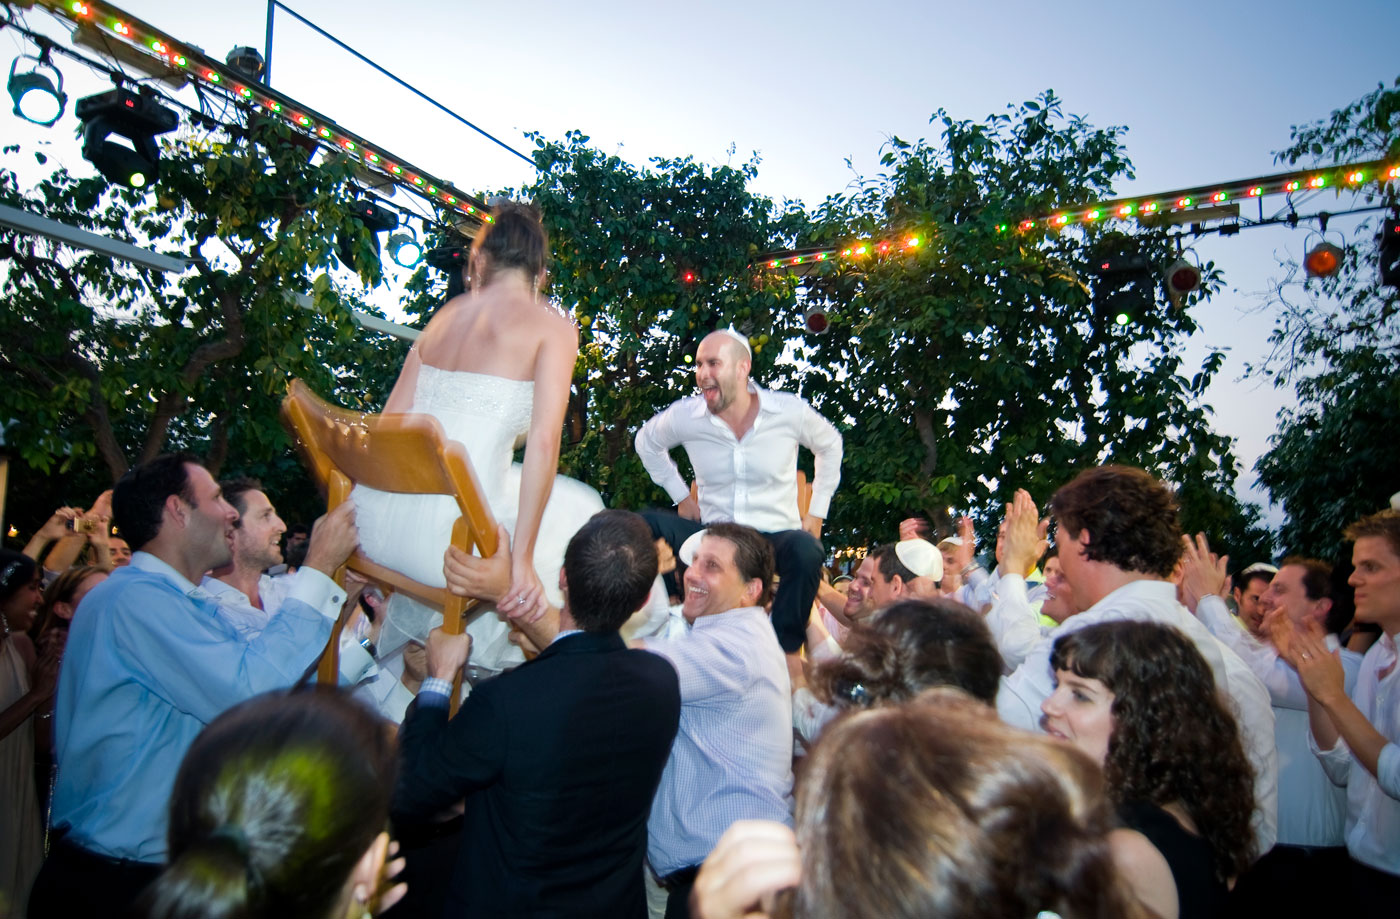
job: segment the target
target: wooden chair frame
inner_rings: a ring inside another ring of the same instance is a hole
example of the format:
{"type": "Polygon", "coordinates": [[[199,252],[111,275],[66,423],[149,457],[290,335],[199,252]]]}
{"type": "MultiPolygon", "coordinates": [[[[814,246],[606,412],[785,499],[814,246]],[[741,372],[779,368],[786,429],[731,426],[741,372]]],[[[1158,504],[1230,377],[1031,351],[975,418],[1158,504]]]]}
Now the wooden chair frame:
{"type": "MultiPolygon", "coordinates": [[[[390,492],[451,495],[461,511],[453,526],[451,544],[470,554],[476,548],[484,558],[497,551],[496,524],[464,447],[446,438],[438,419],[422,414],[366,414],[335,406],[319,397],[302,380],[293,379],[282,404],[282,418],[300,448],[316,480],[326,494],[328,512],[347,499],[355,483],[390,492]]],[[[334,576],[341,584],[347,569],[443,611],[443,629],[459,635],[471,613],[480,613],[480,602],[417,581],[373,561],[357,549],[334,576]]],[[[340,638],[350,610],[339,616],[318,666],[318,682],[332,684],[338,680],[340,638]]],[[[460,673],[454,682],[452,710],[455,714],[461,681],[460,673]]]]}

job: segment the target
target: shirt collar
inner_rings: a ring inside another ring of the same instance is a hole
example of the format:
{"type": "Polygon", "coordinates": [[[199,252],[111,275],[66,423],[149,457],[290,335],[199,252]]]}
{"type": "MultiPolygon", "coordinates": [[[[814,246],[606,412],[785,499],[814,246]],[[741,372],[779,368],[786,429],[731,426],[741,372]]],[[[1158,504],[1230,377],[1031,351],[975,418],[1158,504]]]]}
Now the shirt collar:
{"type": "Polygon", "coordinates": [[[752,606],[736,608],[723,612],[699,617],[691,625],[691,630],[702,630],[709,627],[713,623],[723,620],[742,618],[756,614],[766,617],[767,613],[761,607],[752,606]]]}
{"type": "Polygon", "coordinates": [[[1109,593],[1085,612],[1091,611],[1107,604],[1113,599],[1135,598],[1148,599],[1160,601],[1165,600],[1176,602],[1176,585],[1171,582],[1149,577],[1129,582],[1109,593]]]}
{"type": "MultiPolygon", "coordinates": [[[[779,408],[770,400],[764,398],[768,391],[754,383],[751,379],[748,384],[748,391],[754,395],[758,400],[760,408],[760,414],[778,412],[779,408]]],[[[692,413],[693,417],[700,418],[710,415],[708,408],[702,395],[695,397],[697,401],[692,413]]]]}
{"type": "Polygon", "coordinates": [[[569,636],[582,633],[583,630],[579,629],[571,629],[558,632],[550,642],[550,646],[556,643],[560,640],[569,636]]]}
{"type": "Polygon", "coordinates": [[[129,565],[133,568],[168,580],[187,597],[211,598],[209,593],[191,582],[169,564],[155,555],[142,551],[136,551],[132,555],[129,565]]]}

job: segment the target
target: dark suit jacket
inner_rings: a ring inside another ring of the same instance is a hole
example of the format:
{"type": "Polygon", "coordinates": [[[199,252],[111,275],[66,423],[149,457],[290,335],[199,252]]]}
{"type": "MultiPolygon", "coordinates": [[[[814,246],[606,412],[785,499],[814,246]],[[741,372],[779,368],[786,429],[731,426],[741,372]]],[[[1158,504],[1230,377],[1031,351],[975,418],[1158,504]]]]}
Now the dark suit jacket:
{"type": "Polygon", "coordinates": [[[445,708],[412,706],[401,730],[401,772],[393,806],[396,819],[426,819],[465,796],[464,825],[445,915],[453,917],[646,917],[642,870],[649,810],[679,724],[680,699],[677,673],[663,657],[626,648],[617,632],[569,634],[548,647],[534,660],[476,687],[449,723],[445,708]]]}

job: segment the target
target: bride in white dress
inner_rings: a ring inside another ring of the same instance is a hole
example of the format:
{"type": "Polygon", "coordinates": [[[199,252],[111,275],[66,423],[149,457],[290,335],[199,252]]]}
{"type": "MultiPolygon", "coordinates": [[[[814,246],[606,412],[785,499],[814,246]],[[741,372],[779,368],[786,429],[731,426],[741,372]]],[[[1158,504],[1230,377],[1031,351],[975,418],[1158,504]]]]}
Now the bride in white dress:
{"type": "MultiPolygon", "coordinates": [[[[533,208],[507,202],[474,240],[469,261],[470,291],[448,301],[431,319],[413,347],[383,411],[431,414],[440,421],[448,437],[464,445],[493,514],[511,533],[512,583],[498,604],[501,610],[540,596],[559,607],[558,575],[567,541],[603,503],[593,488],[556,474],[564,416],[578,350],[578,330],[567,315],[539,295],[545,279],[546,235],[533,208]],[[526,435],[523,465],[511,464],[515,443],[526,435]]],[[[459,509],[450,496],[389,494],[357,485],[353,493],[362,549],[369,557],[429,585],[444,586],[443,559],[459,509]]],[[[466,629],[473,637],[471,663],[481,671],[498,671],[524,660],[520,650],[508,642],[508,625],[489,612],[479,615],[466,629]]],[[[421,638],[431,623],[427,609],[397,595],[387,617],[400,633],[421,638]]],[[[380,651],[393,652],[381,639],[380,651]]]]}

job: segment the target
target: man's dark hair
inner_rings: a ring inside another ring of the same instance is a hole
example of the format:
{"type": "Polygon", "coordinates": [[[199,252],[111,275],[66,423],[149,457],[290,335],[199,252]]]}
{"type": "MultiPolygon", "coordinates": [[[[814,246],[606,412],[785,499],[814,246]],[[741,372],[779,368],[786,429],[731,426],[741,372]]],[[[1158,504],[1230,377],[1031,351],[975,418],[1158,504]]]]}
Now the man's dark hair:
{"type": "Polygon", "coordinates": [[[1332,581],[1332,567],[1327,563],[1317,559],[1298,556],[1290,556],[1283,559],[1279,564],[1280,569],[1287,566],[1295,566],[1303,569],[1302,581],[1306,597],[1311,600],[1331,599],[1333,594],[1332,581]]]}
{"type": "Polygon", "coordinates": [[[1051,544],[1046,550],[1038,562],[1037,565],[1042,571],[1050,559],[1057,558],[1059,554],[1059,549],[1058,545],[1051,544]]]}
{"type": "Polygon", "coordinates": [[[906,584],[918,576],[902,563],[897,554],[894,544],[883,544],[870,549],[869,556],[876,561],[878,571],[886,582],[891,582],[897,575],[906,584]]]}
{"type": "Polygon", "coordinates": [[[591,517],[569,542],[564,557],[569,612],[580,629],[589,632],[617,631],[642,605],[650,591],[658,570],[657,551],[647,524],[637,513],[621,510],[604,510],[591,517]]]}
{"type": "Polygon", "coordinates": [[[1272,580],[1275,574],[1267,569],[1259,568],[1252,570],[1246,569],[1245,573],[1238,575],[1234,588],[1242,593],[1247,591],[1254,580],[1262,580],[1266,587],[1272,580]]]}
{"type": "Polygon", "coordinates": [[[772,546],[762,534],[750,527],[734,523],[718,523],[705,528],[706,535],[723,538],[735,546],[734,557],[740,576],[746,581],[758,578],[763,586],[755,605],[765,608],[772,597],[775,562],[772,546]]]}
{"type": "Polygon", "coordinates": [[[114,486],[112,498],[113,522],[133,551],[139,550],[156,537],[161,527],[164,503],[172,495],[178,495],[187,502],[194,503],[194,495],[190,488],[186,464],[201,465],[201,461],[190,453],[173,453],[161,455],[129,469],[114,486]]]}
{"type": "Polygon", "coordinates": [[[238,476],[220,481],[220,485],[224,499],[238,511],[240,518],[234,526],[239,528],[242,524],[242,516],[246,511],[246,494],[251,491],[264,491],[261,481],[255,478],[244,476],[238,476]]]}
{"type": "Polygon", "coordinates": [[[1052,513],[1068,538],[1077,540],[1086,529],[1091,537],[1084,553],[1086,560],[1106,562],[1126,571],[1146,573],[1165,578],[1170,576],[1183,550],[1176,498],[1167,487],[1145,471],[1136,468],[1110,465],[1086,470],[1056,492],[1051,502],[1052,513]]]}

